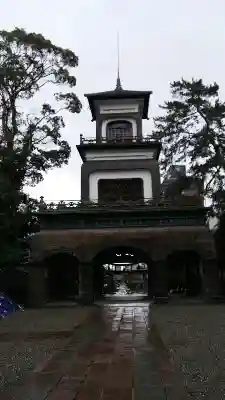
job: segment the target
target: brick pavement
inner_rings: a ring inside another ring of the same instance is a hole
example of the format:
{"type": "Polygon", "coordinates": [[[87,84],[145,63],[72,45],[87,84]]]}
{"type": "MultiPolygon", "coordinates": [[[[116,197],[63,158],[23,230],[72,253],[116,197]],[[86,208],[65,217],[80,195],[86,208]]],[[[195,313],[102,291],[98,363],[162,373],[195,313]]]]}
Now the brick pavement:
{"type": "Polygon", "coordinates": [[[149,305],[144,303],[106,305],[102,308],[96,308],[90,320],[76,328],[67,343],[44,364],[38,366],[16,385],[11,390],[7,390],[4,394],[4,400],[75,400],[123,400],[140,400],[151,399],[155,400],[180,399],[186,398],[184,393],[179,392],[180,388],[169,359],[162,345],[157,329],[151,326],[151,311],[149,314],[149,305]]]}

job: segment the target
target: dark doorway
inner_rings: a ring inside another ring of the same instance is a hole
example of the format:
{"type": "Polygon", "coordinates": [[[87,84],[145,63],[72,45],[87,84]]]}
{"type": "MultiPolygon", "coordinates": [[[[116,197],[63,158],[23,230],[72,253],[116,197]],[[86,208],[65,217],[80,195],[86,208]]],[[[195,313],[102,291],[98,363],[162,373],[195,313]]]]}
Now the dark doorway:
{"type": "Polygon", "coordinates": [[[152,297],[151,261],[147,255],[143,251],[136,248],[124,246],[106,248],[105,250],[98,254],[94,261],[94,289],[95,299],[99,299],[105,297],[110,297],[112,301],[113,298],[123,300],[121,299],[131,300],[144,298],[148,296],[152,297]]]}
{"type": "Polygon", "coordinates": [[[178,251],[169,255],[167,262],[168,262],[169,282],[169,290],[171,294],[179,294],[183,296],[191,297],[198,296],[201,292],[201,283],[200,262],[200,258],[197,252],[193,251],[178,251]]]}
{"type": "Polygon", "coordinates": [[[47,293],[49,301],[57,301],[74,300],[78,294],[78,259],[71,254],[65,253],[58,253],[53,255],[46,259],[47,271],[47,293]]]}

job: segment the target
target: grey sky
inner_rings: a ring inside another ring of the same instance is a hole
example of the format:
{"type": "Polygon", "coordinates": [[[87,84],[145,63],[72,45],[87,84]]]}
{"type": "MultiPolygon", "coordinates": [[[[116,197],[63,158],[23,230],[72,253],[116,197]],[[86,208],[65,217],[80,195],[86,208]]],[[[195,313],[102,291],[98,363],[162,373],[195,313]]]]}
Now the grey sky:
{"type": "MultiPolygon", "coordinates": [[[[80,62],[75,74],[77,78],[76,92],[83,104],[82,114],[66,117],[66,127],[63,134],[72,147],[72,155],[68,166],[51,172],[45,178],[44,182],[29,190],[31,194],[38,196],[42,195],[48,200],[65,199],[80,199],[80,159],[76,149],[80,133],[94,137],[94,128],[83,93],[107,90],[115,87],[117,62],[116,57],[116,33],[120,30],[121,75],[123,87],[127,89],[153,90],[149,117],[158,115],[158,105],[168,98],[169,90],[169,82],[182,78],[201,77],[208,83],[215,81],[220,85],[221,98],[225,99],[225,0],[219,0],[63,0],[1,0],[1,28],[10,29],[16,26],[38,33],[42,33],[56,44],[72,49],[79,56],[80,62]]],[[[152,128],[151,120],[144,123],[144,132],[150,132],[152,128]]]]}

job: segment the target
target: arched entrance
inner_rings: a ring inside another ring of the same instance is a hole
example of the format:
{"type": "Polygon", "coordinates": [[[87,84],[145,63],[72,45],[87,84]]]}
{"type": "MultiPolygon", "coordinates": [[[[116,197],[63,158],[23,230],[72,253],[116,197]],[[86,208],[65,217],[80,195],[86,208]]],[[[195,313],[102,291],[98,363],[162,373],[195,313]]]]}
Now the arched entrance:
{"type": "Polygon", "coordinates": [[[129,246],[116,246],[114,247],[106,248],[95,257],[93,264],[94,270],[93,269],[94,287],[94,297],[97,299],[111,295],[121,296],[119,297],[128,296],[152,296],[152,277],[151,260],[147,254],[140,249],[129,246]]]}
{"type": "Polygon", "coordinates": [[[179,293],[183,295],[192,297],[200,295],[202,287],[201,270],[200,271],[201,263],[201,259],[199,255],[196,251],[175,251],[168,256],[167,260],[169,281],[169,289],[170,293],[179,293]]]}
{"type": "Polygon", "coordinates": [[[49,301],[57,301],[74,300],[78,293],[78,267],[79,263],[77,258],[71,254],[64,252],[60,252],[52,255],[46,258],[45,261],[47,280],[47,297],[49,301]]]}

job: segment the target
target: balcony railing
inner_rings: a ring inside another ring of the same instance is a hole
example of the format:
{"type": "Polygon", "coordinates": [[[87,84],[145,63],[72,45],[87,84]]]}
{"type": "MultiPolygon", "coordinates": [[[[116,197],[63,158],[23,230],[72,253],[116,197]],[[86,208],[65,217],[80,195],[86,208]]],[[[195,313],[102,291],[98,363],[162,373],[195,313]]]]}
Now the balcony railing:
{"type": "Polygon", "coordinates": [[[89,218],[88,215],[85,218],[81,216],[76,218],[69,216],[69,218],[64,217],[63,219],[48,219],[48,213],[42,215],[40,219],[40,226],[41,230],[78,229],[90,229],[113,228],[140,228],[163,227],[195,226],[201,226],[205,225],[205,218],[201,216],[202,217],[197,217],[194,215],[189,215],[186,217],[177,217],[173,215],[169,217],[162,216],[161,218],[150,218],[146,217],[139,218],[137,217],[132,219],[124,215],[120,218],[113,217],[109,218],[100,217],[96,214],[96,218],[89,218]]]}
{"type": "Polygon", "coordinates": [[[154,143],[150,136],[146,136],[141,138],[136,136],[129,136],[131,137],[120,135],[122,136],[118,136],[115,138],[110,138],[102,137],[98,139],[94,137],[84,137],[81,133],[80,138],[80,144],[119,144],[121,143],[126,144],[130,144],[135,143],[133,144],[140,143],[154,143]]]}
{"type": "Polygon", "coordinates": [[[77,211],[88,210],[93,210],[99,211],[103,209],[107,210],[128,209],[132,210],[143,209],[152,209],[156,210],[163,209],[194,209],[198,208],[202,206],[202,199],[198,197],[190,198],[181,197],[176,199],[171,200],[162,198],[160,201],[158,201],[151,199],[143,199],[136,201],[124,201],[120,200],[116,202],[106,202],[90,201],[72,200],[50,201],[45,201],[42,196],[39,203],[39,212],[53,212],[57,211],[59,212],[77,210],[77,211]]]}

